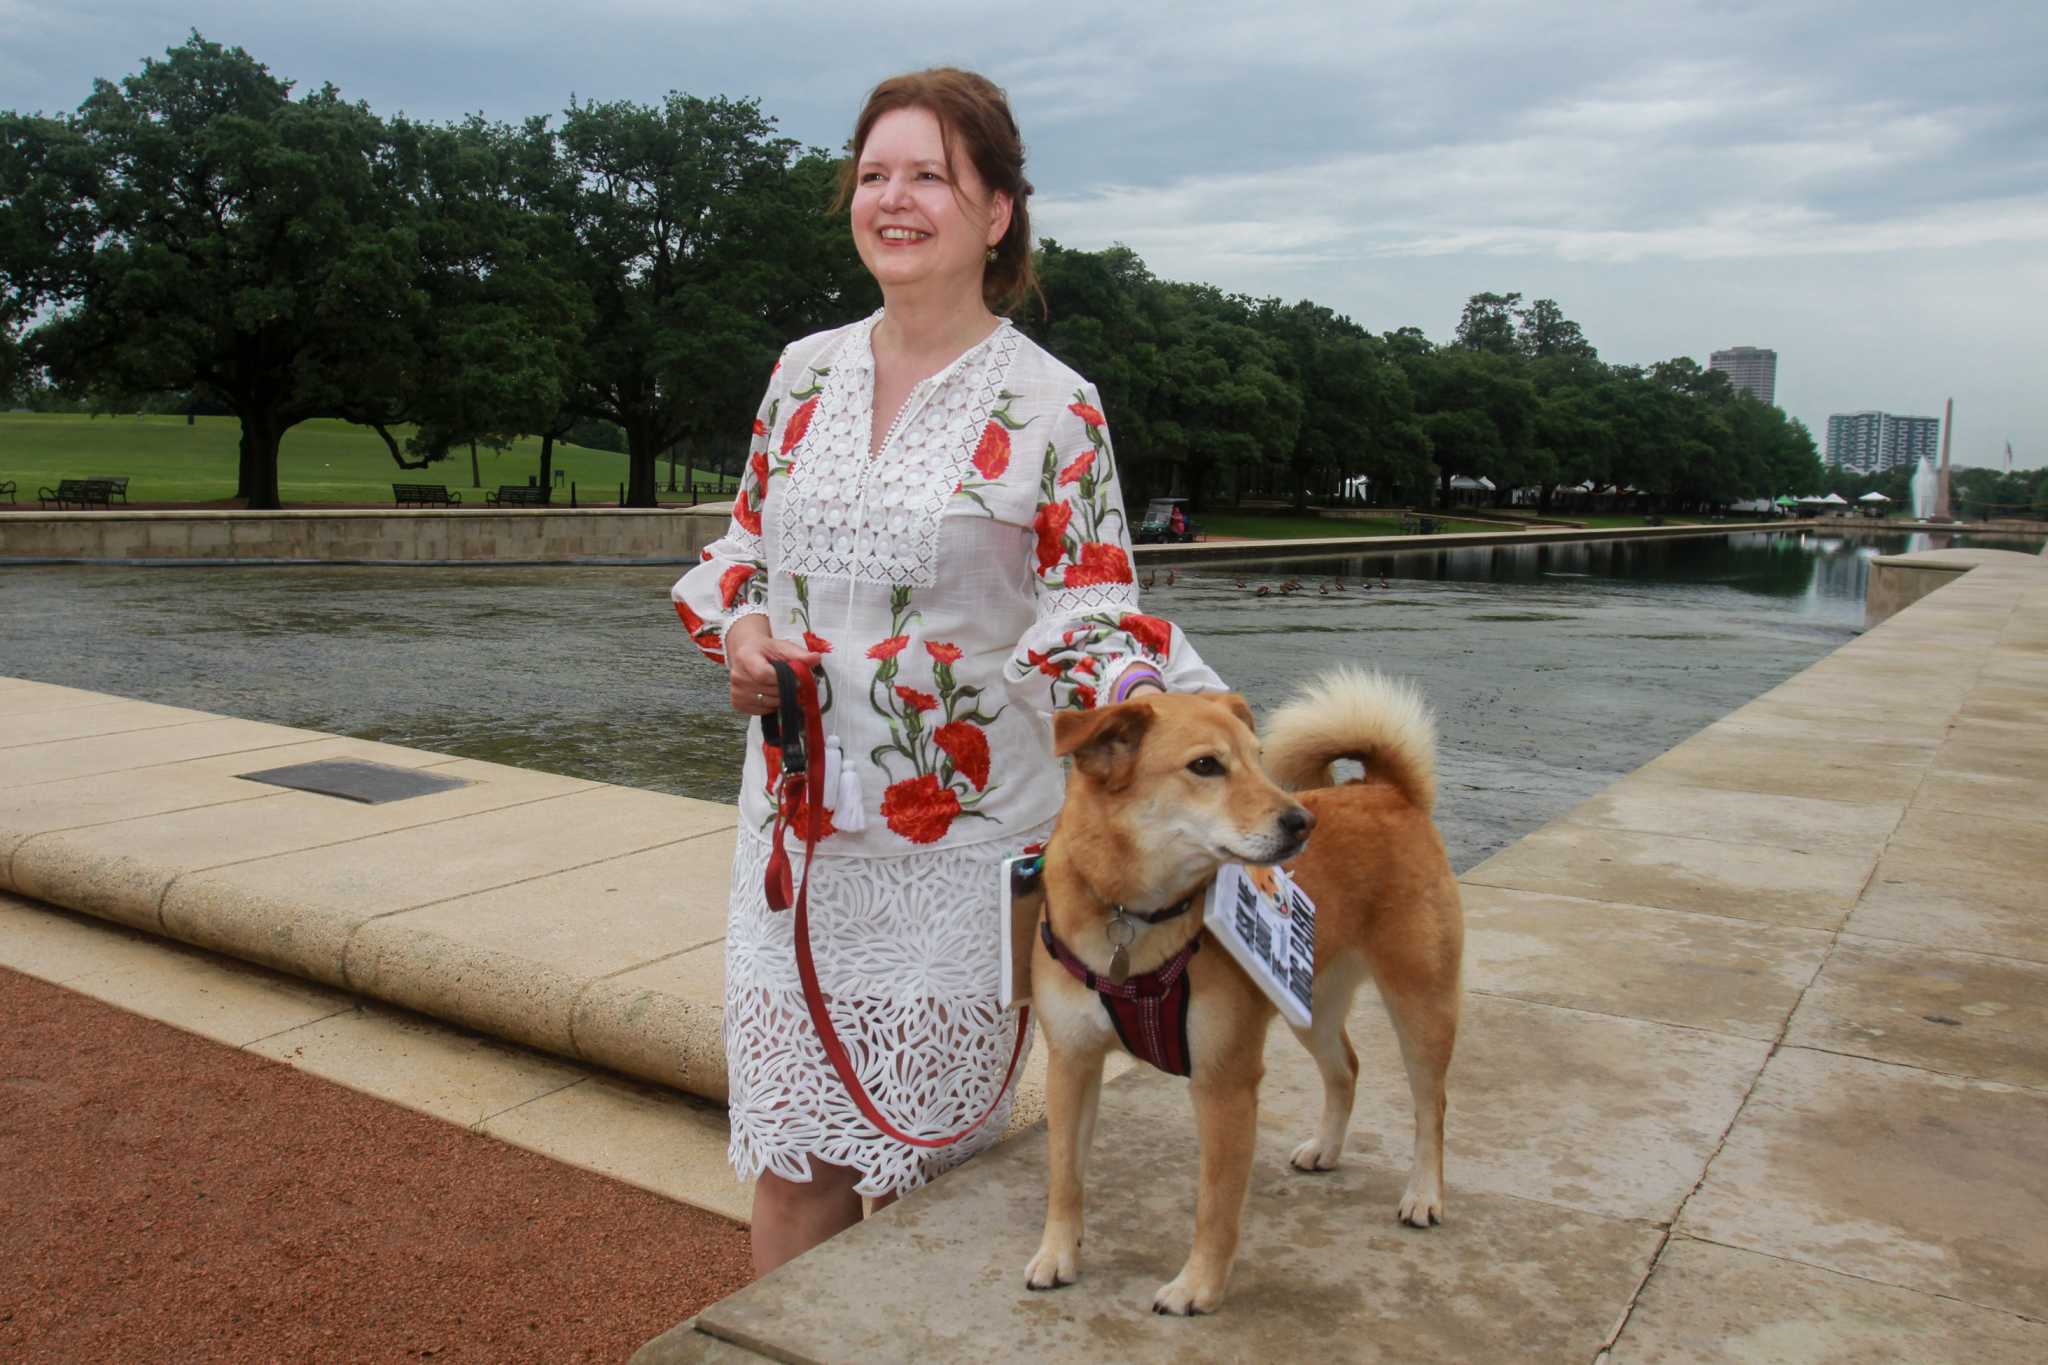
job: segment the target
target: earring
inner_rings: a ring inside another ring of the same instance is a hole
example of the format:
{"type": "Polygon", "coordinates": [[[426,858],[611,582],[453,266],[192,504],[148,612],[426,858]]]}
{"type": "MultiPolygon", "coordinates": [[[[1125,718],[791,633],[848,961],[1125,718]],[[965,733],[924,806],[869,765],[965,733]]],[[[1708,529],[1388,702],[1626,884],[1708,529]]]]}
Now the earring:
{"type": "Polygon", "coordinates": [[[994,246],[990,246],[987,251],[986,257],[987,261],[993,263],[998,258],[998,249],[994,246]]]}

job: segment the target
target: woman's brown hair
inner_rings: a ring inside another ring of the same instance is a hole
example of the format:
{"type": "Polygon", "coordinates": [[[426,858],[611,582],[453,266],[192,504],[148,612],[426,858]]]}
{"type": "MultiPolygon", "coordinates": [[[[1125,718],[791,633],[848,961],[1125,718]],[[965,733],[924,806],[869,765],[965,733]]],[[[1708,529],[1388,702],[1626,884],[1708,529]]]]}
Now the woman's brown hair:
{"type": "Polygon", "coordinates": [[[843,164],[833,212],[846,210],[857,183],[857,165],[871,130],[882,116],[899,109],[924,108],[938,119],[947,162],[953,166],[956,136],[987,191],[1005,193],[1011,201],[1010,223],[983,275],[984,302],[993,312],[1005,313],[1035,294],[1044,308],[1044,297],[1034,270],[1027,202],[1033,188],[1024,175],[1024,147],[1003,91],[983,76],[957,68],[939,67],[892,77],[874,87],[857,118],[849,159],[843,164]]]}

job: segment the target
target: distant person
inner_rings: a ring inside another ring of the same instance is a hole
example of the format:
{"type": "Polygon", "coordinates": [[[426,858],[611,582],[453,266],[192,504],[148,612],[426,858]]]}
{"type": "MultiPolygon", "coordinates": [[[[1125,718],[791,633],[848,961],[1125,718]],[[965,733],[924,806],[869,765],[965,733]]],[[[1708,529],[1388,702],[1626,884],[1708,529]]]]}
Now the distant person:
{"type": "MultiPolygon", "coordinates": [[[[860,258],[882,288],[883,309],[858,323],[798,340],[783,352],[758,413],[751,457],[727,531],[671,593],[684,624],[707,657],[729,669],[732,707],[757,718],[775,707],[774,657],[822,666],[824,722],[846,770],[829,811],[806,810],[791,793],[792,837],[819,836],[810,885],[814,953],[832,1019],[875,1106],[906,1134],[940,1136],[966,1128],[996,1098],[1012,1055],[1017,1020],[999,1002],[999,862],[1048,837],[1064,788],[1050,749],[1050,712],[1114,703],[1146,690],[1221,688],[1175,626],[1140,613],[1107,421],[1095,388],[999,315],[1036,294],[1022,144],[1002,91],[971,72],[937,68],[884,80],[861,108],[840,196],[860,258]]],[[[863,1116],[826,1060],[798,985],[790,914],[769,910],[762,885],[777,805],[777,773],[756,721],[749,727],[730,900],[725,995],[732,1161],[741,1178],[755,1177],[754,1262],[763,1273],[860,1220],[863,1194],[887,1200],[995,1142],[1010,1102],[960,1145],[921,1150],[888,1138],[863,1116]]]]}
{"type": "Polygon", "coordinates": [[[1186,517],[1182,508],[1179,504],[1175,504],[1172,508],[1169,520],[1169,527],[1171,534],[1177,538],[1185,536],[1187,525],[1186,517]]]}

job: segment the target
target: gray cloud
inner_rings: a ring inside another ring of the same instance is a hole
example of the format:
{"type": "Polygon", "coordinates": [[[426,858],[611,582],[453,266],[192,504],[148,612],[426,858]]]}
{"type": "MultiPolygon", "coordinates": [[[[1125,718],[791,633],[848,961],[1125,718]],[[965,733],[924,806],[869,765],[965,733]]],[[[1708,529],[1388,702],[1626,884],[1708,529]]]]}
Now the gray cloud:
{"type": "Polygon", "coordinates": [[[1558,298],[1611,360],[1645,361],[1743,343],[1779,349],[1781,402],[1818,431],[1831,410],[1935,411],[1954,392],[1960,458],[1995,464],[2008,437],[2025,465],[2048,463],[2048,401],[2036,379],[2048,196],[2047,6],[2010,4],[1696,3],[1291,4],[1272,14],[1216,4],[1046,2],[1026,11],[916,3],[883,12],[817,3],[744,6],[663,0],[594,0],[582,5],[374,0],[332,7],[128,0],[0,0],[0,106],[61,110],[196,27],[309,86],[328,80],[380,109],[441,118],[476,110],[507,118],[560,109],[570,97],[654,99],[668,89],[758,96],[792,137],[836,147],[866,86],[889,71],[946,60],[979,67],[1007,86],[1032,147],[1036,225],[1069,246],[1128,242],[1162,275],[1329,303],[1379,330],[1409,323],[1446,337],[1467,293],[1490,288],[1558,298]]]}

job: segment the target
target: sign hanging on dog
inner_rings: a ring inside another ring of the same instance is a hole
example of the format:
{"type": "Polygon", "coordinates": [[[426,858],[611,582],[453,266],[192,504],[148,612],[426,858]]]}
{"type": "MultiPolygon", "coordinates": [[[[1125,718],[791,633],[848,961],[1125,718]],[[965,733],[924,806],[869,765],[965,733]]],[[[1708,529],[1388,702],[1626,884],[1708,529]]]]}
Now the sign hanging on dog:
{"type": "Polygon", "coordinates": [[[1308,1028],[1312,1017],[1312,985],[1314,973],[1315,906],[1306,894],[1278,866],[1255,866],[1233,863],[1222,866],[1205,899],[1205,927],[1233,955],[1294,1028],[1308,1028]]]}

